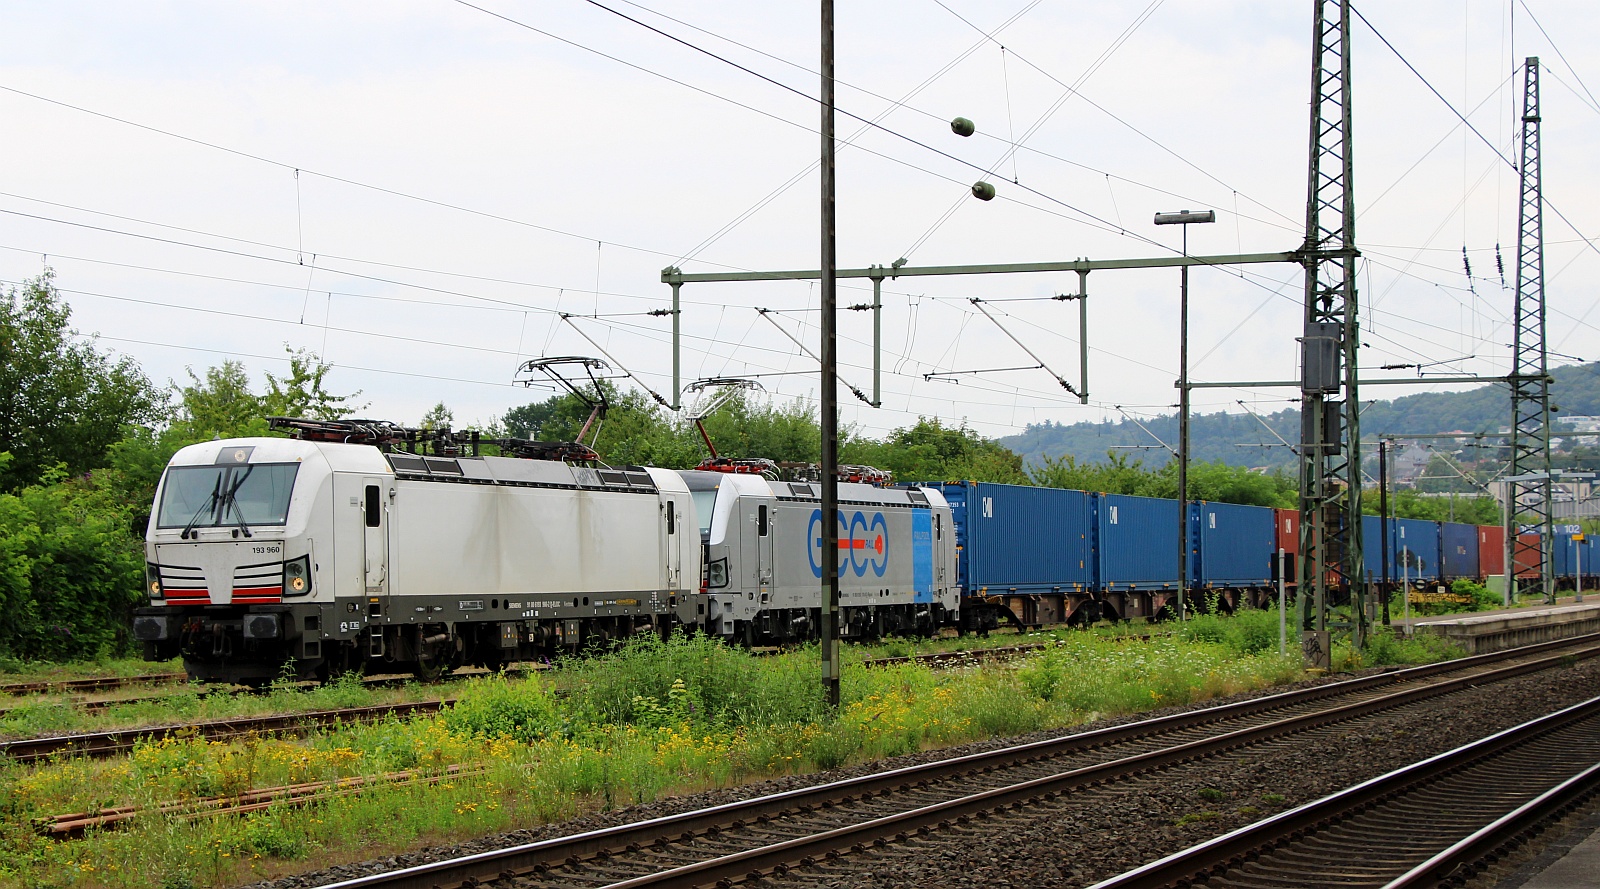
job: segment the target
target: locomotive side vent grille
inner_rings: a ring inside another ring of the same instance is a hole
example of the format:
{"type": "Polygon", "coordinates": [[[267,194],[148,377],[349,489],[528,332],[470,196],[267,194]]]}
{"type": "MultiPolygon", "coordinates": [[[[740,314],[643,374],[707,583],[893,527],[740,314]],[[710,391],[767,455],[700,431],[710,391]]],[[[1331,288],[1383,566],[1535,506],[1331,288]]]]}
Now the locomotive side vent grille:
{"type": "Polygon", "coordinates": [[[409,474],[427,474],[428,470],[426,461],[424,457],[400,453],[389,453],[385,455],[396,473],[409,474]]]}
{"type": "Polygon", "coordinates": [[[429,471],[434,474],[453,475],[459,476],[463,473],[456,459],[451,458],[423,457],[429,471]]]}

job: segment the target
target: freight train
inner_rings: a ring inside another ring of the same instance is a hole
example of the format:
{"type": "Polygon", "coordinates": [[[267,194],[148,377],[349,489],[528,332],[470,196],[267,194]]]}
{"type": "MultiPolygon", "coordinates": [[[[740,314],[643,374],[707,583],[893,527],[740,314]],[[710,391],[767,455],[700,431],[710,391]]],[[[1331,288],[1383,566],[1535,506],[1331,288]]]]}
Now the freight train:
{"type": "MultiPolygon", "coordinates": [[[[500,456],[479,455],[480,443],[369,421],[320,422],[274,418],[296,437],[216,441],[187,447],[173,456],[157,490],[146,542],[148,606],[135,610],[133,630],[151,660],[182,656],[192,678],[259,683],[289,672],[308,679],[347,669],[408,669],[427,677],[465,663],[487,665],[548,657],[640,633],[694,630],[748,645],[782,644],[818,635],[824,562],[820,484],[772,478],[775,467],[721,460],[718,471],[605,466],[582,444],[499,440],[500,456]]],[[[1194,606],[1230,611],[1272,601],[1281,569],[1292,592],[1299,515],[1292,510],[1203,502],[1189,504],[1188,577],[1177,581],[1178,504],[1173,500],[978,482],[888,484],[841,481],[836,521],[842,637],[926,634],[949,626],[965,631],[1175,616],[1180,595],[1194,606]]],[[[1421,585],[1502,574],[1504,537],[1499,527],[1398,519],[1389,521],[1389,585],[1421,585]]],[[[1558,582],[1571,586],[1579,566],[1591,574],[1591,545],[1562,538],[1554,550],[1558,582]]],[[[1381,521],[1369,515],[1363,527],[1366,573],[1375,583],[1384,577],[1381,521]]],[[[1538,539],[1524,534],[1516,550],[1518,576],[1536,573],[1538,539]]]]}

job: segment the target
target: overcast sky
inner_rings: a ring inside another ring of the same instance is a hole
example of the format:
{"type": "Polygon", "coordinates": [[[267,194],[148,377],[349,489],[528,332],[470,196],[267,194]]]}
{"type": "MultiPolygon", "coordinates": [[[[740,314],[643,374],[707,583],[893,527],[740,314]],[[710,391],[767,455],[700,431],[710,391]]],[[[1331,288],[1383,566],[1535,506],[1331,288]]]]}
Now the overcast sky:
{"type": "MultiPolygon", "coordinates": [[[[53,267],[76,324],[165,383],[236,357],[253,373],[284,371],[284,344],[324,355],[333,392],[362,391],[367,415],[411,423],[441,400],[463,426],[551,394],[510,384],[521,360],[604,351],[670,399],[670,328],[664,266],[693,271],[800,269],[818,266],[817,13],[810,3],[560,1],[204,2],[0,2],[5,44],[0,59],[0,280],[12,285],[53,267]],[[622,13],[799,91],[800,96],[617,15],[622,13]]],[[[1172,255],[1180,231],[1151,225],[1155,211],[1215,208],[1218,224],[1192,228],[1193,254],[1291,251],[1304,237],[1312,4],[1308,2],[880,0],[838,4],[839,109],[881,123],[878,131],[839,117],[839,264],[962,264],[1172,255]],[[961,140],[947,126],[956,115],[975,120],[979,134],[961,140]],[[986,204],[967,195],[980,177],[1000,193],[986,204]]],[[[1506,156],[1515,161],[1524,56],[1541,57],[1545,196],[1573,225],[1545,212],[1550,346],[1555,363],[1600,358],[1600,251],[1578,239],[1600,235],[1600,10],[1593,0],[1409,0],[1358,5],[1399,56],[1358,20],[1353,33],[1356,186],[1364,367],[1375,378],[1380,364],[1428,364],[1427,371],[1502,374],[1508,369],[1518,187],[1515,173],[1400,61],[1401,55],[1506,156]]],[[[841,389],[845,420],[875,435],[931,415],[1001,437],[1029,425],[1170,412],[1177,366],[1178,271],[1099,271],[1089,277],[1090,405],[1081,405],[1040,368],[924,379],[926,373],[1034,365],[1007,331],[1074,384],[1078,379],[1077,306],[1043,299],[991,305],[1005,332],[966,301],[1047,297],[1077,289],[1075,273],[885,281],[883,408],[870,410],[841,389]]],[[[694,284],[683,287],[683,378],[757,375],[775,398],[815,397],[817,368],[755,306],[814,349],[818,319],[812,283],[694,284]]],[[[1295,379],[1303,291],[1298,266],[1195,270],[1191,279],[1192,377],[1210,382],[1295,379]]],[[[841,313],[841,376],[871,391],[871,313],[841,313]]],[[[1295,393],[1281,389],[1200,389],[1195,410],[1280,410],[1295,393]]],[[[870,301],[864,281],[842,281],[842,304],[870,301]]],[[[1366,388],[1367,399],[1437,386],[1366,388]]]]}

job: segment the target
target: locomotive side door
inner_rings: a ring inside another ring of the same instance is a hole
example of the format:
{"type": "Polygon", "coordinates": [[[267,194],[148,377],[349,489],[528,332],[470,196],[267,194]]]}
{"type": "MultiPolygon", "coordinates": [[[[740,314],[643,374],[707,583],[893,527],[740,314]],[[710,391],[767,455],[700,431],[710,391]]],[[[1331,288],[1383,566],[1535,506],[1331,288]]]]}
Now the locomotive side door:
{"type": "Polygon", "coordinates": [[[361,504],[363,519],[364,566],[365,591],[368,598],[385,596],[387,592],[387,545],[389,517],[386,494],[389,480],[376,477],[364,477],[363,482],[361,504]]]}
{"type": "Polygon", "coordinates": [[[665,573],[663,589],[670,590],[677,590],[681,588],[682,535],[683,531],[684,511],[681,504],[672,495],[665,495],[662,506],[664,520],[663,524],[662,543],[665,550],[665,573]]]}
{"type": "Polygon", "coordinates": [[[772,545],[776,515],[775,502],[773,503],[762,503],[757,506],[757,519],[756,523],[758,560],[758,584],[764,602],[772,590],[774,571],[772,545]]]}

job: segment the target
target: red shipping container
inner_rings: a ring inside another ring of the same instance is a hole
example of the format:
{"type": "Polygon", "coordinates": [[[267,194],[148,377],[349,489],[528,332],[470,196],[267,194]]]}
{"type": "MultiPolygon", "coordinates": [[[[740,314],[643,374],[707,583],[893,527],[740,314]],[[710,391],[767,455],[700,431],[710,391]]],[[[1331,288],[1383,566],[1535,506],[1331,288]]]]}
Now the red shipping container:
{"type": "Polygon", "coordinates": [[[1539,534],[1519,534],[1517,541],[1516,550],[1514,555],[1516,576],[1520,578],[1529,577],[1538,577],[1540,573],[1540,559],[1539,534]]]}
{"type": "Polygon", "coordinates": [[[1299,512],[1295,509],[1275,508],[1275,521],[1276,548],[1280,549],[1289,554],[1297,553],[1299,544],[1299,512]]]}
{"type": "Polygon", "coordinates": [[[1478,526],[1479,542],[1479,573],[1481,577],[1503,574],[1505,557],[1504,546],[1504,528],[1500,526],[1485,526],[1478,526]]]}
{"type": "Polygon", "coordinates": [[[1278,549],[1286,555],[1283,563],[1286,583],[1291,586],[1297,583],[1297,558],[1299,543],[1299,511],[1295,509],[1274,508],[1275,540],[1275,548],[1272,554],[1273,576],[1277,576],[1279,563],[1278,558],[1278,549]]]}

